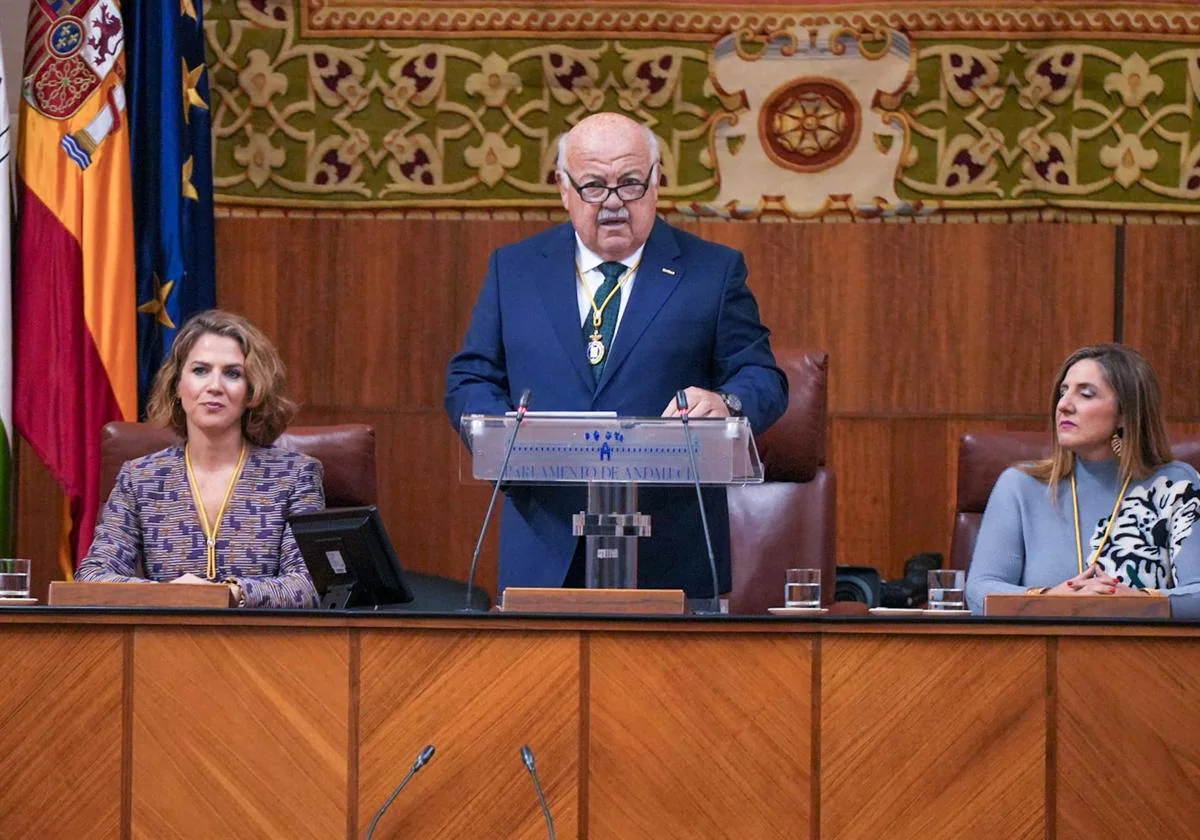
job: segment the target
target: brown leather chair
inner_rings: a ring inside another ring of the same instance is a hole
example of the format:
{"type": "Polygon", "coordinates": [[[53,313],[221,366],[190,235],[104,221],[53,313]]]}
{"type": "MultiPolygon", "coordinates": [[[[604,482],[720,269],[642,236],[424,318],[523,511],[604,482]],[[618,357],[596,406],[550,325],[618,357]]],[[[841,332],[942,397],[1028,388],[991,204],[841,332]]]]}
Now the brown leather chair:
{"type": "MultiPolygon", "coordinates": [[[[372,426],[360,424],[340,425],[291,427],[277,440],[277,446],[295,450],[317,458],[324,467],[324,491],[328,508],[376,504],[377,499],[375,430],[372,426]]],[[[121,466],[125,461],[151,453],[179,442],[179,438],[170,430],[144,423],[110,422],[104,426],[102,433],[100,476],[100,499],[107,500],[121,466]]]]}
{"type": "Polygon", "coordinates": [[[732,558],[732,590],[729,595],[729,612],[735,614],[763,614],[771,606],[782,606],[785,570],[794,567],[822,569],[822,602],[832,604],[836,575],[835,534],[835,477],[825,466],[825,432],[828,355],[824,351],[776,350],[777,363],[789,378],[789,405],[784,415],[757,442],[765,473],[765,483],[728,488],[732,558]]]}
{"type": "MultiPolygon", "coordinates": [[[[1048,432],[1010,432],[969,433],[960,439],[958,465],[956,510],[951,549],[950,568],[965,570],[969,568],[983,513],[995,482],[1006,468],[1017,463],[1049,457],[1051,449],[1051,440],[1048,432]]],[[[1200,436],[1188,436],[1174,441],[1172,448],[1174,457],[1200,469],[1200,436]]]]}

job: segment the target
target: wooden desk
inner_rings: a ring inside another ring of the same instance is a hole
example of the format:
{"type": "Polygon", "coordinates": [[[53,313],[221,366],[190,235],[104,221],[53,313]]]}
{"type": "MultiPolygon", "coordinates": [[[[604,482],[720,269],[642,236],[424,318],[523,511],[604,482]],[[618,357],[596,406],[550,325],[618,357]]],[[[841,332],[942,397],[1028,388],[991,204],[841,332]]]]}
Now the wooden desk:
{"type": "Polygon", "coordinates": [[[428,618],[286,613],[155,613],[32,608],[0,610],[0,752],[5,770],[0,790],[0,837],[105,838],[361,837],[374,812],[427,742],[439,750],[379,824],[379,838],[542,838],[545,830],[517,748],[532,745],[560,837],[617,840],[644,838],[971,838],[1185,838],[1200,824],[1200,626],[923,620],[559,620],[501,616],[428,618]]]}

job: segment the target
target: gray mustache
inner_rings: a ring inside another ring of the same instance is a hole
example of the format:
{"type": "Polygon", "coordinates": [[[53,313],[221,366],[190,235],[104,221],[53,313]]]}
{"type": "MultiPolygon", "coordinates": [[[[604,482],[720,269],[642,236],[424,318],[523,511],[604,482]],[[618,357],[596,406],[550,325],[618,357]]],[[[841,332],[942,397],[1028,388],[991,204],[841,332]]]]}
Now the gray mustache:
{"type": "Polygon", "coordinates": [[[629,215],[627,209],[623,208],[617,209],[602,208],[598,213],[597,221],[601,223],[612,220],[628,221],[629,215]]]}

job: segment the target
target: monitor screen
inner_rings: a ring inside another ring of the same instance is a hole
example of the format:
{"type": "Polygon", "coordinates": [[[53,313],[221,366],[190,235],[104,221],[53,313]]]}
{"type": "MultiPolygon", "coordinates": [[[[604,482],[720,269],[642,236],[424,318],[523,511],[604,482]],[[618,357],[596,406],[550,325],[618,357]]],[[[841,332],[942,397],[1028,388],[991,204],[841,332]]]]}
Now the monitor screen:
{"type": "Polygon", "coordinates": [[[289,516],[288,521],[324,609],[381,606],[411,602],[414,597],[405,584],[400,564],[376,507],[335,508],[289,516]]]}

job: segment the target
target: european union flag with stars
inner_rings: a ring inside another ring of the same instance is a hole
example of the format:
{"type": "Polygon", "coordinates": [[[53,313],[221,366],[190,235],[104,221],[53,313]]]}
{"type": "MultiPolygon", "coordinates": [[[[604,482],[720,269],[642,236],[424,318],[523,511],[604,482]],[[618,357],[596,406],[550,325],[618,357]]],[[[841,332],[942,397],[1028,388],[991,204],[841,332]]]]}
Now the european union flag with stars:
{"type": "Polygon", "coordinates": [[[139,409],[143,413],[153,378],[181,326],[191,314],[215,306],[215,262],[209,81],[206,65],[201,0],[138,0],[124,4],[128,77],[126,86],[131,133],[133,196],[137,278],[139,409]]]}

